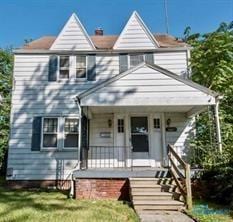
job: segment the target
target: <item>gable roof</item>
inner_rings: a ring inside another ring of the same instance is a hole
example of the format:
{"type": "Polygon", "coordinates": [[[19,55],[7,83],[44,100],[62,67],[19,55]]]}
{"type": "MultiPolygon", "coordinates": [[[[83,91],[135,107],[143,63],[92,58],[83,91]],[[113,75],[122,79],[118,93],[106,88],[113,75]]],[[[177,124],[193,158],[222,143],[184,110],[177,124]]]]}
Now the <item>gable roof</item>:
{"type": "Polygon", "coordinates": [[[128,21],[117,40],[114,44],[113,49],[133,49],[131,48],[138,49],[151,49],[158,48],[159,44],[149,30],[139,15],[136,11],[134,11],[128,21]]]}
{"type": "Polygon", "coordinates": [[[52,50],[91,50],[95,49],[95,46],[87,33],[85,29],[78,18],[75,13],[73,13],[55,40],[50,48],[52,50]]]}
{"type": "MultiPolygon", "coordinates": [[[[50,49],[56,38],[55,36],[44,36],[24,45],[21,49],[31,50],[35,50],[39,49],[46,50],[50,49]]],[[[178,40],[174,37],[170,35],[164,34],[153,34],[154,37],[159,43],[160,48],[164,48],[185,47],[188,45],[186,43],[180,40],[178,40]]],[[[97,49],[107,49],[111,50],[113,47],[118,37],[117,35],[109,35],[97,36],[93,35],[95,36],[90,36],[90,38],[97,49]]]]}
{"type": "Polygon", "coordinates": [[[157,65],[154,65],[144,62],[128,70],[102,82],[97,84],[84,92],[78,95],[78,98],[81,99],[85,97],[90,95],[90,94],[94,93],[100,89],[107,86],[116,81],[123,78],[128,75],[133,73],[141,68],[146,67],[159,72],[170,78],[175,80],[196,90],[202,92],[207,95],[214,97],[218,96],[219,95],[215,92],[209,89],[190,80],[186,79],[183,78],[174,73],[171,72],[157,65]]]}

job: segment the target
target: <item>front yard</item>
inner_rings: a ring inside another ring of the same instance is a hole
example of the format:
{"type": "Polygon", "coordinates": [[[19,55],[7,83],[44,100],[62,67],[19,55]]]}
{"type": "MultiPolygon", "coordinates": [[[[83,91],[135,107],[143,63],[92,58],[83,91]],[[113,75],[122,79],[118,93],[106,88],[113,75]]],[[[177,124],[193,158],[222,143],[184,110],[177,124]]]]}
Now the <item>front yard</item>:
{"type": "Polygon", "coordinates": [[[18,190],[12,191],[0,188],[0,222],[9,222],[7,221],[16,222],[21,222],[33,221],[31,222],[42,221],[44,222],[49,221],[58,222],[62,221],[67,222],[73,222],[78,221],[82,222],[91,221],[93,222],[98,221],[108,221],[131,222],[138,221],[138,219],[132,208],[122,202],[116,201],[80,201],[69,199],[67,199],[67,196],[61,193],[54,191],[49,192],[43,191],[23,191],[18,190]]]}

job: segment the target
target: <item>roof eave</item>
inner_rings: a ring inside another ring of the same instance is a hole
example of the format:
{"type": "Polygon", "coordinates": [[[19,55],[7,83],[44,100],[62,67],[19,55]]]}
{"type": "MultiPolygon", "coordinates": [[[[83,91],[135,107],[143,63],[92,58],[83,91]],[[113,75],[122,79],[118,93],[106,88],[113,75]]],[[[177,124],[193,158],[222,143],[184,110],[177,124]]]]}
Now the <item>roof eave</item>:
{"type": "Polygon", "coordinates": [[[77,50],[73,51],[67,50],[58,50],[40,49],[21,49],[23,48],[18,49],[14,49],[13,52],[15,54],[61,54],[59,53],[64,54],[65,53],[72,54],[81,53],[85,54],[92,53],[120,53],[125,52],[123,53],[129,52],[127,53],[134,52],[150,52],[169,51],[184,51],[192,49],[192,48],[188,46],[189,47],[184,46],[186,47],[168,47],[164,48],[148,49],[136,50],[132,49],[122,50],[124,49],[119,50],[109,49],[105,49],[87,50],[77,50]]]}

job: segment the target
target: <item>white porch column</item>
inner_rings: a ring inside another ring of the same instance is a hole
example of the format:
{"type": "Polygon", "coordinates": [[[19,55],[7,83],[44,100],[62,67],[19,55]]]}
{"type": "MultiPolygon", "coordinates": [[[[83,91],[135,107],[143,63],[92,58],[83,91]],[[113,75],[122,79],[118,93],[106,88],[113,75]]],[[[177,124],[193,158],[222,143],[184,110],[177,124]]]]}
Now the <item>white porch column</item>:
{"type": "Polygon", "coordinates": [[[163,153],[162,151],[163,159],[163,165],[167,166],[168,164],[168,157],[167,153],[166,140],[166,126],[165,117],[165,113],[162,113],[161,117],[161,121],[162,125],[161,123],[162,129],[161,127],[162,137],[162,143],[163,153]]]}
{"type": "Polygon", "coordinates": [[[220,99],[216,98],[216,103],[214,107],[215,109],[215,114],[216,130],[217,140],[219,152],[222,153],[222,145],[221,130],[220,126],[219,113],[219,100],[220,99]]]}

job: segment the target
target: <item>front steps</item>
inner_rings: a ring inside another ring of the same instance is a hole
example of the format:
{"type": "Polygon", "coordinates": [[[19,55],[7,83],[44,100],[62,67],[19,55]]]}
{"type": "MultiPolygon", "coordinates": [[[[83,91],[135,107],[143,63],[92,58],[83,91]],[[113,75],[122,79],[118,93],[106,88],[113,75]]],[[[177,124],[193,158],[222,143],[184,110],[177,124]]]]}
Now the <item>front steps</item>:
{"type": "Polygon", "coordinates": [[[145,212],[145,211],[149,213],[160,210],[165,211],[179,211],[184,209],[184,203],[180,199],[180,195],[172,179],[170,178],[130,178],[130,190],[131,198],[134,208],[138,212],[145,212]]]}

